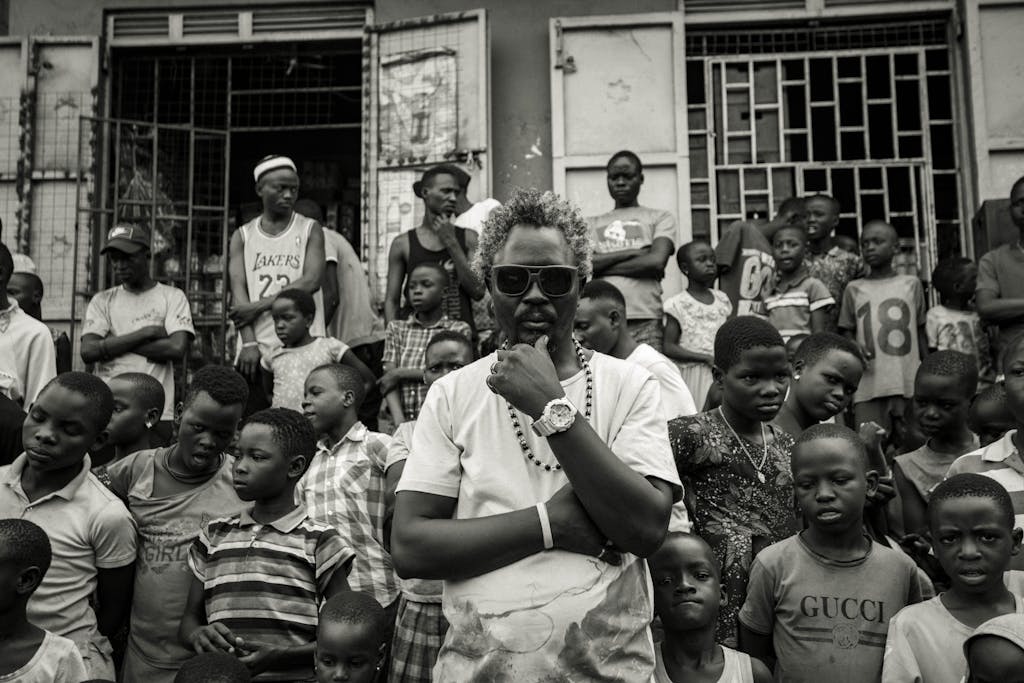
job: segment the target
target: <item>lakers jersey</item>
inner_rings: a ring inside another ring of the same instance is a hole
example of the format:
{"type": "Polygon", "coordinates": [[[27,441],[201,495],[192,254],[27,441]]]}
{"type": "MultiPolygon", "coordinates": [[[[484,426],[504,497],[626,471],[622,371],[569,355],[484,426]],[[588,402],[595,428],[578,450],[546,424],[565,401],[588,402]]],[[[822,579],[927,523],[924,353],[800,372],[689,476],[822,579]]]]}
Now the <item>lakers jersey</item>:
{"type": "MultiPolygon", "coordinates": [[[[277,295],[302,276],[308,240],[314,221],[294,212],[287,228],[275,237],[261,230],[261,217],[257,217],[240,228],[242,239],[247,288],[250,302],[277,295]]],[[[260,315],[252,326],[262,354],[268,354],[282,345],[276,335],[270,311],[260,315]]],[[[325,336],[322,291],[318,290],[313,296],[316,306],[314,321],[310,333],[314,336],[325,336]]]]}

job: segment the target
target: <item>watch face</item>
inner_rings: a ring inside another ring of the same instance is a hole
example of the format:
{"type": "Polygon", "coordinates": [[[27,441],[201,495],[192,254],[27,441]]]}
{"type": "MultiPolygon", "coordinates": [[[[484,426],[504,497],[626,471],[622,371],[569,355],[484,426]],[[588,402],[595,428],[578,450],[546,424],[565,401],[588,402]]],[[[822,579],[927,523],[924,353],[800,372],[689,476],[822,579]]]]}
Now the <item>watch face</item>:
{"type": "Polygon", "coordinates": [[[556,428],[561,429],[567,428],[573,421],[576,410],[570,403],[557,403],[550,406],[550,421],[556,428]]]}

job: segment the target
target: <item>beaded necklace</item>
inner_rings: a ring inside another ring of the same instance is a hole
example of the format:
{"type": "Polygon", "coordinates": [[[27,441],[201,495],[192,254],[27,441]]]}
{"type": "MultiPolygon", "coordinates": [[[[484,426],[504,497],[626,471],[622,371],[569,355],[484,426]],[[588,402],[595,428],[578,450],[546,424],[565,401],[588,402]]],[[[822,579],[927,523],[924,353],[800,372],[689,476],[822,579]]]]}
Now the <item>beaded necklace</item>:
{"type": "MultiPolygon", "coordinates": [[[[553,465],[545,463],[536,457],[528,443],[514,407],[506,400],[507,409],[521,449],[528,460],[539,467],[543,467],[545,471],[557,471],[562,469],[561,465],[557,463],[553,465]]],[[[589,421],[591,417],[593,397],[593,387],[594,383],[592,369],[586,359],[582,346],[577,340],[573,339],[574,345],[578,359],[585,373],[586,381],[586,399],[584,415],[585,419],[589,421]]]]}

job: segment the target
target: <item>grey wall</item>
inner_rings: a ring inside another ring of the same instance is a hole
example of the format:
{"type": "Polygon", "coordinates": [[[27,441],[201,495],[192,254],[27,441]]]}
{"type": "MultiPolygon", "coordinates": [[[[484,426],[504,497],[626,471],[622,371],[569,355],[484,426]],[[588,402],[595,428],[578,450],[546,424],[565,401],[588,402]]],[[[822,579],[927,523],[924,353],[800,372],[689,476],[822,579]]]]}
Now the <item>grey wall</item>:
{"type": "MultiPolygon", "coordinates": [[[[551,188],[550,76],[548,26],[550,17],[670,11],[677,8],[677,0],[633,0],[629,4],[607,0],[376,0],[375,21],[384,22],[438,13],[481,8],[487,9],[491,43],[492,128],[494,195],[500,199],[506,197],[510,188],[519,185],[551,188]],[[543,153],[526,158],[534,144],[543,153]]],[[[279,5],[284,0],[228,0],[200,2],[193,0],[16,0],[10,7],[9,34],[19,36],[35,34],[102,34],[103,10],[154,7],[186,7],[269,4],[279,5]]]]}

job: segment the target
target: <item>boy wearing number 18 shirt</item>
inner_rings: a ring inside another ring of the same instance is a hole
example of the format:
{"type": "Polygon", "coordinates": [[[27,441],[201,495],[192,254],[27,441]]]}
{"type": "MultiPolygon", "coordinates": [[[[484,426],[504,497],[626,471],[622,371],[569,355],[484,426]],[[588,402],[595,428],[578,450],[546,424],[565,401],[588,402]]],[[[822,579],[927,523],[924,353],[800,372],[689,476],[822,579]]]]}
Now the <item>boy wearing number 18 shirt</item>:
{"type": "Polygon", "coordinates": [[[922,356],[926,310],[922,285],[918,277],[894,273],[892,261],[898,242],[898,235],[892,226],[880,220],[867,222],[862,232],[861,242],[864,261],[870,266],[870,273],[864,278],[852,280],[844,291],[838,325],[842,333],[859,344],[868,364],[854,398],[854,417],[857,424],[873,421],[892,434],[902,428],[906,402],[913,394],[914,378],[922,356]]]}

